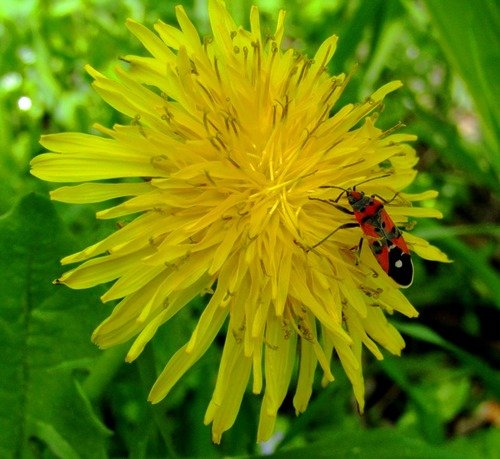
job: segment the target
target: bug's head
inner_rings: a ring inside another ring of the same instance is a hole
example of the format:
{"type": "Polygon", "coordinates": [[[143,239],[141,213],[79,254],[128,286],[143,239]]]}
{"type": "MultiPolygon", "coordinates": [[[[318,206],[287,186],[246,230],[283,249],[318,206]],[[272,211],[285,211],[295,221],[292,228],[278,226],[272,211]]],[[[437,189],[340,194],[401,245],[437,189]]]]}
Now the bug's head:
{"type": "Polygon", "coordinates": [[[356,191],[353,187],[353,190],[346,193],[348,200],[349,204],[352,206],[361,201],[362,201],[365,195],[364,192],[362,192],[356,191]]]}

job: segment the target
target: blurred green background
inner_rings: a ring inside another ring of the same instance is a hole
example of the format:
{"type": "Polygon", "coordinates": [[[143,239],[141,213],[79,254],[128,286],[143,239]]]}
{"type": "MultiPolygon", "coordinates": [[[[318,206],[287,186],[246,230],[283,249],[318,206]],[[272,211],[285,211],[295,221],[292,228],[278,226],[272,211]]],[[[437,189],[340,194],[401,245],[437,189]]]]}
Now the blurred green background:
{"type": "MultiPolygon", "coordinates": [[[[406,86],[388,98],[379,125],[387,129],[402,120],[408,132],[418,134],[419,176],[411,191],[438,189],[437,207],[446,215],[442,221],[419,221],[414,231],[448,253],[454,264],[440,264],[416,259],[416,278],[407,295],[421,313],[419,320],[392,317],[408,343],[403,356],[378,362],[367,354],[365,365],[367,408],[364,416],[357,415],[349,384],[337,362],[332,362],[336,381],[324,390],[318,385],[306,414],[296,417],[289,397],[284,402],[273,441],[257,446],[255,440],[260,398],[247,393],[235,426],[224,435],[221,447],[212,446],[209,429],[201,421],[215,381],[222,341],[218,342],[162,403],[153,407],[146,402],[149,387],[169,356],[189,338],[203,304],[194,304],[161,330],[136,363],[123,364],[126,346],[101,352],[90,343],[90,332],[113,308],[98,301],[102,288],[80,291],[53,287],[51,281],[62,273],[59,258],[95,242],[115,229],[114,222],[96,221],[93,213],[104,206],[80,206],[49,203],[46,197],[51,186],[29,176],[29,160],[41,152],[40,134],[67,131],[91,132],[94,121],[108,126],[124,120],[94,94],[83,66],[87,63],[109,75],[124,54],[147,54],[123,25],[129,16],[151,27],[158,18],[175,25],[174,6],[180,2],[135,0],[1,0],[0,5],[0,345],[0,457],[125,458],[233,456],[272,454],[276,457],[465,458],[500,458],[499,309],[500,305],[498,204],[500,103],[500,12],[497,1],[440,0],[226,1],[237,22],[246,25],[251,4],[259,4],[265,30],[272,31],[278,9],[287,8],[286,43],[312,56],[321,42],[334,32],[341,38],[329,72],[349,72],[359,64],[340,104],[362,100],[374,89],[391,80],[400,78],[406,86]]],[[[203,35],[209,33],[206,0],[181,2],[203,35]]]]}

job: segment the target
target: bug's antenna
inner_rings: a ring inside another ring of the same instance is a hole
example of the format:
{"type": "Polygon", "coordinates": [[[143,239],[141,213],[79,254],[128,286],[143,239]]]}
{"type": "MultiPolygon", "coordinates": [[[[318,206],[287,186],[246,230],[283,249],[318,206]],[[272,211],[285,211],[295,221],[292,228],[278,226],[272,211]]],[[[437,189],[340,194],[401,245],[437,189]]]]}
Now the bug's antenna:
{"type": "MultiPolygon", "coordinates": [[[[358,183],[352,187],[354,191],[356,187],[362,184],[372,181],[387,177],[388,177],[392,174],[386,174],[379,176],[370,178],[358,183]]],[[[319,186],[319,188],[334,188],[342,190],[346,193],[350,192],[349,191],[348,189],[338,186],[328,185],[322,185],[324,186],[319,186]]]]}
{"type": "Polygon", "coordinates": [[[379,176],[370,178],[358,183],[352,187],[354,190],[356,186],[372,181],[387,177],[388,177],[392,174],[386,174],[379,176]]]}

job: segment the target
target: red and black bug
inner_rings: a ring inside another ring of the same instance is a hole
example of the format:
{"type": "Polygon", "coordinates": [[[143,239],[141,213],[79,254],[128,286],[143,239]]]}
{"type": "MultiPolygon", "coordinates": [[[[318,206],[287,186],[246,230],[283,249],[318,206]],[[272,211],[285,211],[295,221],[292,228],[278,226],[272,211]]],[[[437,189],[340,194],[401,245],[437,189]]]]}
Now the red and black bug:
{"type": "Polygon", "coordinates": [[[397,283],[404,288],[409,287],[413,280],[413,267],[410,252],[400,230],[394,223],[383,206],[393,200],[397,194],[390,200],[386,200],[378,195],[367,196],[364,192],[355,190],[358,185],[383,177],[377,177],[359,183],[351,188],[344,188],[337,186],[324,186],[320,188],[336,188],[343,191],[334,201],[311,197],[310,199],[328,203],[343,212],[354,216],[357,222],[349,222],[338,227],[321,240],[312,246],[311,249],[317,247],[339,230],[359,226],[363,233],[358,248],[358,254],[361,251],[363,240],[367,239],[371,251],[384,271],[397,283]],[[338,202],[345,193],[352,210],[341,206],[338,202]]]}

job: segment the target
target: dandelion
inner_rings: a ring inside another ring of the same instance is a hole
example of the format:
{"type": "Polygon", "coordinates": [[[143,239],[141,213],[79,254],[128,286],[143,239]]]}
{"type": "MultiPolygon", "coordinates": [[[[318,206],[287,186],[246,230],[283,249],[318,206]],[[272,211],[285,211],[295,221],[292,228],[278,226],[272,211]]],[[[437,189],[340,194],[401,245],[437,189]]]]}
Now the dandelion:
{"type": "MultiPolygon", "coordinates": [[[[329,76],[326,68],[335,51],[337,36],[328,37],[311,60],[295,49],[282,49],[285,13],[280,11],[273,36],[262,35],[258,9],[251,8],[249,31],[237,26],[220,0],[211,0],[208,7],[213,36],[202,40],[181,6],[175,8],[180,29],[159,21],[155,26],[156,34],[130,19],[126,25],[150,53],[151,57],[125,56],[126,68],[116,68],[116,79],[110,79],[88,66],[96,89],[106,102],[131,119],[127,125],[95,126],[104,136],[69,133],[46,135],[40,141],[49,151],[32,160],[32,174],[52,182],[87,182],[51,191],[52,199],[70,203],[89,203],[124,197],[123,202],[96,214],[99,219],[127,218],[129,222],[101,241],[62,260],[63,264],[82,263],[55,281],[76,289],[114,281],[101,301],[120,300],[111,315],[94,332],[92,340],[104,349],[135,338],[126,359],[134,361],[161,326],[201,294],[212,294],[189,340],[172,356],[151,390],[148,400],[157,404],[183,375],[203,355],[227,321],[227,331],[214,391],[203,422],[212,423],[213,441],[219,444],[223,432],[232,427],[250,379],[253,394],[263,394],[257,438],[260,442],[272,436],[277,414],[292,381],[296,379],[293,402],[297,415],[307,408],[317,367],[322,372],[324,385],[334,379],[329,363],[336,353],[352,385],[357,404],[363,410],[362,350],[364,346],[378,359],[382,358],[380,346],[397,355],[404,346],[403,338],[385,317],[395,311],[414,318],[418,313],[383,270],[369,250],[355,251],[361,235],[360,227],[340,230],[312,250],[308,249],[352,217],[318,199],[335,199],[339,191],[325,186],[351,187],[369,178],[362,191],[388,197],[399,194],[385,207],[397,226],[406,227],[410,217],[441,217],[440,213],[430,208],[412,207],[410,203],[435,197],[437,193],[406,194],[401,191],[415,179],[416,152],[406,143],[416,137],[375,127],[376,113],[386,95],[402,86],[398,81],[388,83],[357,105],[335,106],[349,79],[346,75],[329,76]]],[[[404,237],[412,252],[427,259],[447,261],[446,256],[423,240],[406,232],[404,237]]]]}

